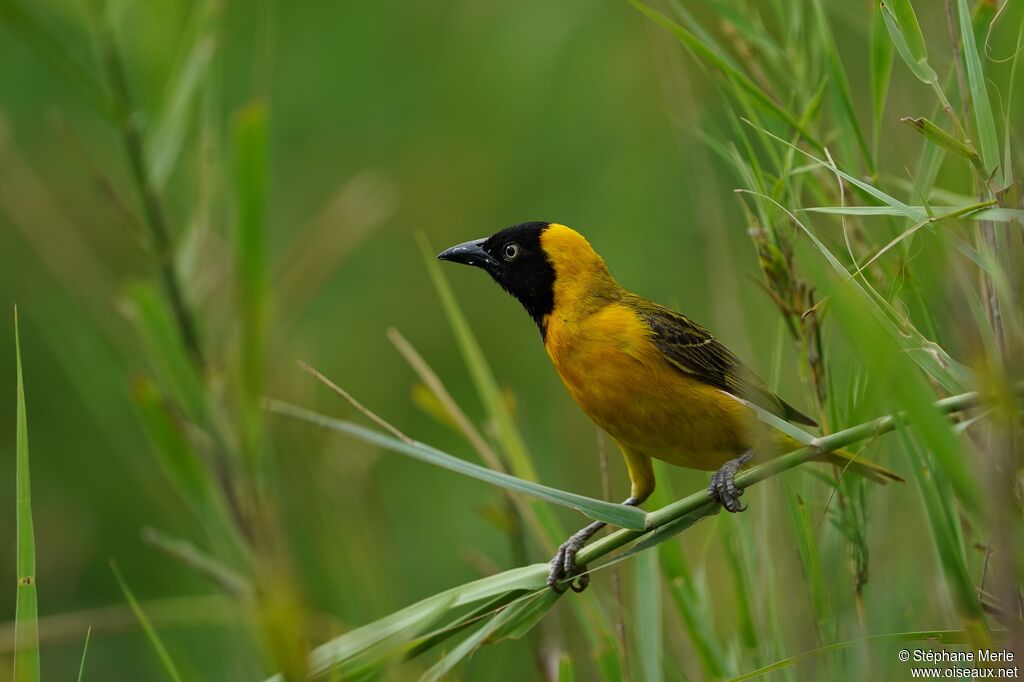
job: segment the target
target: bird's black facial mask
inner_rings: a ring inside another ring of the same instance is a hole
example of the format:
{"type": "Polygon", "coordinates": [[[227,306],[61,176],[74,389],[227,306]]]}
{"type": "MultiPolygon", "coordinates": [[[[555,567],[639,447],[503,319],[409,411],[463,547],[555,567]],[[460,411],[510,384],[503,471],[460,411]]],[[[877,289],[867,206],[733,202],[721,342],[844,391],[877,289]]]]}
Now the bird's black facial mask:
{"type": "Polygon", "coordinates": [[[550,223],[540,222],[529,222],[509,227],[488,238],[476,240],[454,246],[442,252],[437,258],[481,268],[522,304],[538,326],[543,336],[545,332],[545,318],[553,310],[553,292],[555,272],[541,244],[541,235],[550,223]]]}

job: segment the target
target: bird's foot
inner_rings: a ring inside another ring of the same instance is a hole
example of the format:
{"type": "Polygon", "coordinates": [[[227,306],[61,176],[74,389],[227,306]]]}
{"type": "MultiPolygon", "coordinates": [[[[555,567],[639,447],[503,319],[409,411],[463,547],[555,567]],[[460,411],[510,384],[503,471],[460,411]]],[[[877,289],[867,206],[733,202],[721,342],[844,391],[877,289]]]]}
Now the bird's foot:
{"type": "Polygon", "coordinates": [[[584,535],[582,531],[573,535],[561,545],[551,561],[547,585],[557,593],[565,592],[565,587],[558,584],[562,579],[569,579],[568,586],[575,592],[583,592],[590,583],[590,577],[586,572],[586,566],[579,566],[576,562],[576,555],[582,549],[592,533],[584,535]],[[571,579],[578,575],[576,581],[571,579]]]}
{"type": "Polygon", "coordinates": [[[747,507],[742,504],[739,499],[745,491],[737,487],[734,481],[735,476],[740,468],[754,457],[754,450],[748,450],[739,456],[727,462],[713,474],[707,492],[708,496],[723,506],[727,511],[735,513],[744,511],[747,507]]]}

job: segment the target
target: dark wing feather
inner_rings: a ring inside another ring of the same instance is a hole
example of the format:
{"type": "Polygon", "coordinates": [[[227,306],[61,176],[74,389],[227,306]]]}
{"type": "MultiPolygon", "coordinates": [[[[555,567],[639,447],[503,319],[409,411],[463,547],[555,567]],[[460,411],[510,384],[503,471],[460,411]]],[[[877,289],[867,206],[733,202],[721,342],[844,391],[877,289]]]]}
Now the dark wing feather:
{"type": "Polygon", "coordinates": [[[640,316],[652,331],[652,342],[673,366],[696,379],[750,402],[783,419],[814,426],[814,421],[786,403],[772,391],[727,348],[713,337],[707,330],[686,317],[666,308],[638,299],[635,306],[640,316]]]}

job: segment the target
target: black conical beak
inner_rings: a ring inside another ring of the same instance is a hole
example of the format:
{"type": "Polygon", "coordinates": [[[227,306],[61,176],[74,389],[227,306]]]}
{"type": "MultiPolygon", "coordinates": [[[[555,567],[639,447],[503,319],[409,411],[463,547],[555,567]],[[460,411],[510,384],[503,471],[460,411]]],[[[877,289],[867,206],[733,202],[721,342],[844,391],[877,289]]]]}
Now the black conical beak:
{"type": "Polygon", "coordinates": [[[439,254],[437,258],[441,260],[445,260],[468,265],[485,269],[498,263],[481,247],[488,239],[483,238],[462,243],[449,248],[439,254]]]}

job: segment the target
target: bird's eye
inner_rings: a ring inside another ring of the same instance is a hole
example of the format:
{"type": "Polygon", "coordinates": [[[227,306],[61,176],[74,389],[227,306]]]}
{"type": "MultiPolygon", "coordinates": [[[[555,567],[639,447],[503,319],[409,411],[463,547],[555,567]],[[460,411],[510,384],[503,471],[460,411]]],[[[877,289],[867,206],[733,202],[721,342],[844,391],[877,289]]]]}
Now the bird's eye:
{"type": "Polygon", "coordinates": [[[521,250],[519,245],[515,243],[507,243],[503,249],[503,256],[506,261],[513,262],[520,254],[521,250]]]}

